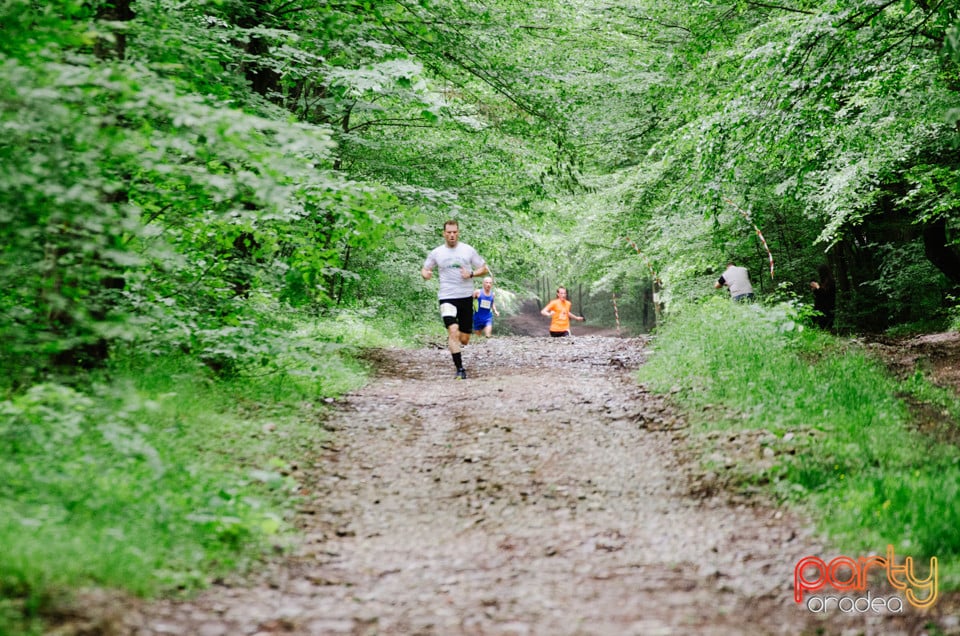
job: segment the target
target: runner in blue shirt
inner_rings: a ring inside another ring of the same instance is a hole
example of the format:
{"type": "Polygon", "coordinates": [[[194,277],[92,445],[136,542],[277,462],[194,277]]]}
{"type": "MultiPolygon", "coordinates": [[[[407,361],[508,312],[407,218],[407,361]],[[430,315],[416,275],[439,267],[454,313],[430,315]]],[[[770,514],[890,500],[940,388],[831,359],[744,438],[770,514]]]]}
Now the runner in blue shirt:
{"type": "Polygon", "coordinates": [[[482,289],[475,290],[473,295],[477,302],[477,307],[474,313],[473,320],[473,329],[475,334],[480,335],[481,333],[488,338],[492,335],[493,315],[499,316],[499,312],[496,307],[495,303],[494,294],[492,290],[493,277],[487,276],[482,280],[482,289]]]}

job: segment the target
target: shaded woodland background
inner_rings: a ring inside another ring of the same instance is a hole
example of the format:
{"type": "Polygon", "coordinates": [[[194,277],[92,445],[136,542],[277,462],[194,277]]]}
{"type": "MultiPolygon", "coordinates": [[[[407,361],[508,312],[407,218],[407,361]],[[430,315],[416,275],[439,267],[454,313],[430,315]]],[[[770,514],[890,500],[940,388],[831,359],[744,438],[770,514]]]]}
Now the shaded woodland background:
{"type": "Polygon", "coordinates": [[[414,325],[430,312],[433,292],[415,273],[447,216],[463,221],[463,238],[487,257],[506,296],[530,297],[540,280],[586,288],[593,305],[580,310],[610,319],[612,295],[639,329],[649,328],[654,287],[666,313],[713,292],[710,284],[730,257],[748,265],[763,296],[810,302],[807,284],[826,263],[838,282],[838,329],[876,332],[907,323],[950,325],[960,273],[957,233],[959,88],[956,7],[953,3],[869,0],[754,2],[368,2],[115,0],[31,2],[19,0],[0,8],[3,99],[0,185],[3,364],[14,384],[28,383],[55,368],[99,365],[116,346],[145,352],[186,351],[223,373],[262,364],[288,345],[284,333],[295,321],[345,309],[387,313],[414,325]],[[761,230],[777,265],[773,279],[755,229],[761,230]]]}

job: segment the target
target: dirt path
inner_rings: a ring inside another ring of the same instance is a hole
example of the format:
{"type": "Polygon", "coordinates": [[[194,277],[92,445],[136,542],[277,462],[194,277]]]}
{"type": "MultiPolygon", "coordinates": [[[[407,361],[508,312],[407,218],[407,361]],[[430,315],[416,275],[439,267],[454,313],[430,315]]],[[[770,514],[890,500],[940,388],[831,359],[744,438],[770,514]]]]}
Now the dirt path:
{"type": "Polygon", "coordinates": [[[737,503],[727,496],[695,495],[696,470],[682,456],[684,425],[660,400],[632,382],[630,371],[644,362],[645,340],[586,336],[567,339],[500,337],[471,344],[463,353],[470,379],[454,381],[448,353],[439,347],[376,353],[379,376],[364,389],[346,397],[328,424],[335,444],[318,452],[302,481],[315,495],[297,519],[307,538],[297,552],[245,584],[217,585],[190,602],[156,602],[121,616],[115,634],[223,636],[281,634],[314,635],[472,635],[841,634],[917,634],[919,622],[875,615],[849,618],[834,610],[825,621],[792,601],[793,566],[802,556],[825,553],[800,520],[763,506],[737,503]]]}

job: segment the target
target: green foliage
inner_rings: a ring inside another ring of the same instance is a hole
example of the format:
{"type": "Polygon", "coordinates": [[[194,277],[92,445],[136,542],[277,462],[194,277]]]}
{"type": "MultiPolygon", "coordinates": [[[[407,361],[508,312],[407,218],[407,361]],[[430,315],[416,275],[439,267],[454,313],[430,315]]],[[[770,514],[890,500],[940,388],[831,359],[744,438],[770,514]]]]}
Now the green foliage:
{"type": "Polygon", "coordinates": [[[881,259],[876,278],[863,284],[874,293],[875,301],[869,311],[875,315],[886,315],[889,323],[915,323],[925,318],[935,329],[940,325],[930,322],[939,312],[944,296],[950,288],[942,273],[923,257],[923,245],[919,240],[908,244],[878,246],[876,250],[881,259]]]}
{"type": "MultiPolygon", "coordinates": [[[[955,18],[937,4],[856,2],[821,5],[792,2],[780,6],[695,4],[683,7],[648,1],[635,9],[649,19],[642,34],[631,31],[625,37],[659,41],[659,50],[648,50],[638,41],[644,73],[631,73],[616,60],[609,63],[610,79],[635,92],[634,111],[621,106],[616,95],[604,101],[606,125],[580,126],[584,146],[601,139],[594,162],[604,178],[594,179],[603,211],[586,220],[595,249],[583,249],[576,265],[596,269],[599,262],[612,271],[630,268],[631,254],[608,252],[609,240],[594,240],[614,227],[632,236],[663,277],[667,311],[699,298],[707,275],[730,255],[747,264],[759,284],[766,285],[766,252],[755,238],[753,223],[764,233],[777,266],[776,277],[800,288],[826,259],[837,276],[840,289],[840,318],[851,326],[878,329],[913,317],[890,301],[879,319],[870,312],[884,297],[874,293],[891,266],[880,249],[903,250],[921,237],[925,226],[945,220],[951,229],[957,208],[954,152],[958,135],[949,118],[957,91],[956,64],[938,55],[955,18]],[[632,142],[629,154],[614,153],[608,132],[620,122],[632,142]],[[749,213],[745,220],[728,200],[749,213]]],[[[928,250],[917,258],[931,258],[956,285],[957,269],[928,250]]],[[[610,12],[602,31],[628,33],[617,12],[610,12]]],[[[915,281],[940,286],[941,275],[928,266],[915,281]]],[[[935,292],[916,312],[929,313],[940,303],[935,292]]],[[[589,113],[574,111],[571,121],[586,120],[589,113]]],[[[926,248],[944,248],[932,234],[926,248]]],[[[952,228],[945,243],[954,241],[952,228]]]]}
{"type": "MultiPolygon", "coordinates": [[[[770,494],[804,505],[841,547],[873,549],[888,543],[907,547],[919,556],[941,558],[945,582],[960,583],[960,535],[956,531],[955,492],[960,479],[960,458],[955,447],[913,431],[910,411],[898,395],[898,384],[873,360],[849,344],[803,325],[791,305],[743,305],[713,298],[676,315],[659,331],[654,354],[638,376],[657,391],[667,392],[680,383],[679,401],[695,424],[702,445],[712,429],[763,433],[772,461],[743,464],[737,470],[741,483],[765,485],[770,494]]],[[[930,399],[930,390],[919,378],[908,389],[918,399],[930,399]]],[[[951,408],[957,409],[957,398],[950,398],[951,408]]]]}
{"type": "Polygon", "coordinates": [[[95,373],[84,388],[40,383],[0,405],[0,541],[6,547],[0,561],[0,607],[12,608],[11,598],[22,607],[5,619],[0,610],[0,631],[48,611],[63,590],[95,585],[117,587],[142,595],[201,587],[218,575],[253,565],[268,550],[291,542],[288,520],[300,488],[296,464],[308,450],[325,441],[325,431],[317,425],[324,412],[317,396],[333,396],[357,386],[364,379],[360,367],[343,354],[371,333],[353,331],[330,343],[331,332],[301,327],[302,339],[320,341],[300,360],[297,346],[281,358],[287,366],[226,381],[217,379],[192,358],[172,355],[120,357],[105,374],[95,373]]]}
{"type": "Polygon", "coordinates": [[[200,69],[171,74],[171,58],[202,65],[226,60],[234,45],[210,38],[201,25],[209,16],[185,5],[182,15],[163,3],[144,2],[127,34],[127,61],[105,59],[88,52],[85,39],[67,37],[92,17],[63,4],[38,14],[35,5],[5,6],[5,21],[31,16],[37,20],[5,41],[2,123],[6,132],[1,143],[0,202],[7,215],[0,229],[6,247],[0,266],[5,311],[0,316],[0,329],[6,335],[3,368],[27,370],[21,381],[56,365],[102,365],[109,347],[120,341],[157,343],[161,334],[172,334],[166,345],[221,358],[259,360],[269,344],[249,339],[258,308],[249,302],[252,294],[262,299],[285,298],[310,308],[332,303],[337,276],[352,274],[344,268],[351,254],[377,242],[404,222],[396,198],[381,187],[349,181],[329,169],[332,146],[329,128],[289,122],[276,107],[259,106],[269,118],[244,113],[217,99],[236,99],[242,83],[201,96],[183,91],[207,88],[182,80],[204,76],[200,69]],[[218,50],[216,55],[185,55],[184,51],[218,50]]]}
{"type": "MultiPolygon", "coordinates": [[[[424,225],[457,215],[473,223],[477,244],[515,290],[544,274],[586,273],[599,293],[661,273],[667,308],[694,300],[719,263],[734,254],[758,275],[766,263],[752,226],[763,228],[782,278],[799,286],[825,257],[846,273],[843,317],[862,322],[887,279],[881,245],[897,251],[916,240],[924,224],[953,220],[957,198],[954,130],[946,120],[956,86],[956,63],[950,59],[955,20],[941,9],[911,3],[760,6],[668,5],[653,1],[630,7],[502,2],[491,5],[378,3],[361,13],[349,5],[298,7],[242,1],[183,4],[145,0],[123,22],[83,3],[7,3],[1,16],[5,24],[4,144],[0,196],[16,215],[5,227],[6,261],[0,272],[8,310],[1,326],[12,335],[8,366],[44,370],[51,362],[96,363],[107,345],[136,338],[150,308],[160,304],[206,332],[242,314],[249,294],[258,292],[314,313],[329,305],[363,305],[417,281],[401,250],[425,251],[424,225]],[[618,241],[632,235],[649,262],[643,264],[618,241]],[[404,274],[385,275],[378,262],[402,262],[404,274]],[[589,241],[570,246],[570,231],[589,241]],[[744,219],[728,200],[750,213],[744,219]]],[[[884,322],[910,319],[887,310],[884,322]]]]}
{"type": "MultiPolygon", "coordinates": [[[[178,421],[177,409],[133,392],[95,386],[93,396],[59,385],[33,386],[26,394],[3,403],[2,494],[3,520],[0,531],[7,549],[0,588],[5,596],[33,597],[52,587],[95,584],[124,587],[140,594],[198,584],[216,561],[229,568],[250,544],[261,542],[265,525],[274,516],[237,477],[203,462],[211,457],[178,451],[179,428],[194,429],[201,421],[178,421]],[[149,426],[158,420],[166,420],[161,428],[149,426]]],[[[221,426],[201,433],[208,441],[223,433],[221,426]]]]}
{"type": "MultiPolygon", "coordinates": [[[[239,351],[261,303],[284,302],[312,314],[332,305],[367,305],[371,293],[408,288],[418,266],[402,256],[403,271],[378,268],[410,243],[405,234],[421,231],[425,217],[440,219],[490,208],[486,218],[541,189],[538,154],[517,144],[519,128],[507,136],[489,133],[492,118],[507,127],[533,109],[513,87],[523,86],[522,78],[479,74],[458,56],[450,66],[443,51],[458,51],[464,34],[450,26],[465,17],[496,25],[492,17],[465,7],[437,5],[433,14],[420,7],[381,3],[371,15],[333,6],[312,7],[300,15],[250,2],[176,4],[163,0],[137,2],[128,20],[98,20],[99,14],[68,2],[6,4],[2,19],[20,25],[4,43],[3,124],[7,134],[1,143],[0,202],[11,220],[2,227],[6,255],[0,262],[0,281],[7,311],[0,315],[0,329],[10,336],[3,360],[6,369],[25,369],[24,383],[60,366],[103,364],[109,348],[123,342],[158,344],[161,334],[172,333],[166,348],[230,358],[260,359],[265,342],[239,351]],[[439,64],[458,71],[448,77],[463,85],[478,77],[506,99],[494,119],[468,90],[437,86],[425,69],[439,64]]],[[[493,263],[512,262],[497,246],[521,247],[519,224],[505,216],[491,224],[489,245],[480,245],[493,263]]],[[[412,241],[417,260],[427,251],[422,241],[412,241]]]]}

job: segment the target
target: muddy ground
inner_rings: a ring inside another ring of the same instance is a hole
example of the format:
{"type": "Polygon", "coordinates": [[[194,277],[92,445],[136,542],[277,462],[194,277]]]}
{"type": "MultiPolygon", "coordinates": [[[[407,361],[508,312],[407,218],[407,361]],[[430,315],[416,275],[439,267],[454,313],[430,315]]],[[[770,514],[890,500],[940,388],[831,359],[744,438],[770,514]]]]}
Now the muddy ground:
{"type": "Polygon", "coordinates": [[[281,557],[249,580],[218,584],[191,600],[112,605],[113,612],[101,612],[90,633],[220,636],[284,634],[309,635],[443,635],[878,634],[960,633],[953,602],[941,604],[929,615],[845,614],[835,609],[822,617],[793,601],[793,567],[805,555],[836,555],[813,534],[810,521],[741,495],[704,485],[705,476],[688,452],[686,423],[662,400],[636,384],[630,373],[644,362],[649,340],[595,335],[574,326],[575,338],[500,336],[471,343],[463,353],[469,379],[455,381],[449,354],[437,343],[414,351],[386,350],[370,354],[378,374],[368,386],[343,398],[327,422],[332,442],[303,461],[299,479],[310,493],[296,521],[306,537],[293,554],[281,557]]]}

